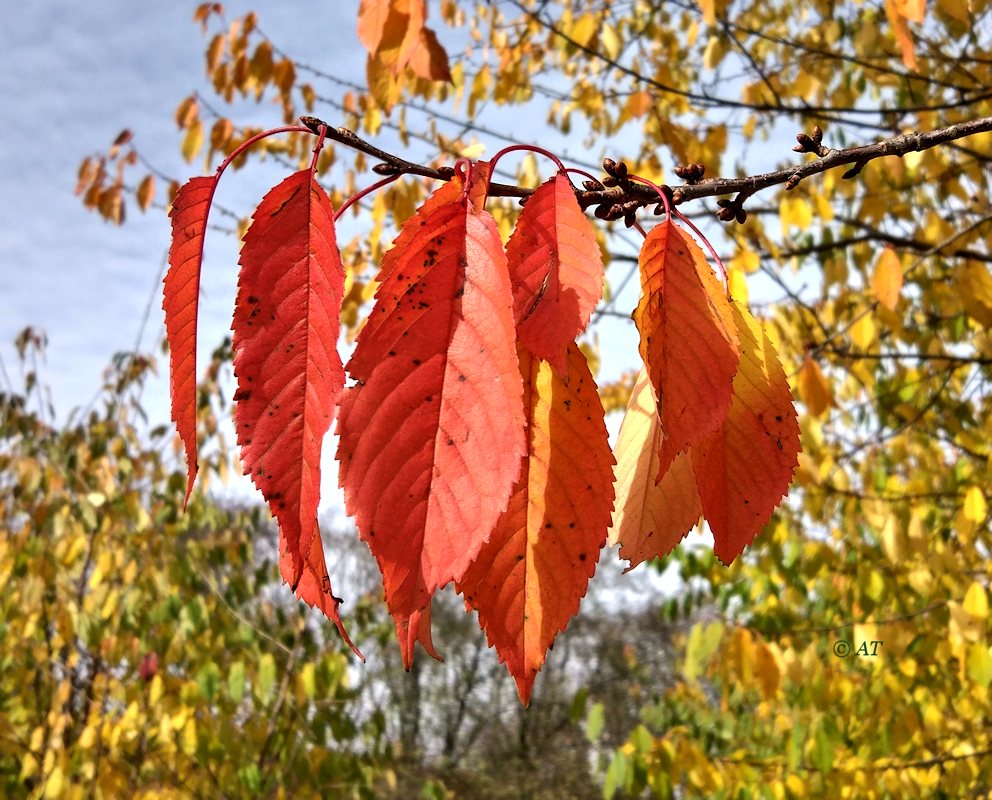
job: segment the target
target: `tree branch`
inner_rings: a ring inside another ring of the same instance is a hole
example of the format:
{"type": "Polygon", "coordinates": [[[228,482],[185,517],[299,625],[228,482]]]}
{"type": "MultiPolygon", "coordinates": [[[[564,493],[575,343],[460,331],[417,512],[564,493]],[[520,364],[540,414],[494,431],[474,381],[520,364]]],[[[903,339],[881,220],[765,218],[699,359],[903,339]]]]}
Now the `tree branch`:
{"type": "MultiPolygon", "coordinates": [[[[905,134],[866,145],[842,149],[832,149],[819,145],[818,136],[799,135],[800,147],[815,139],[817,159],[771,172],[748,177],[707,179],[674,187],[662,186],[675,205],[706,197],[737,194],[736,199],[721,201],[720,218],[726,221],[746,218],[742,203],[750,196],[772,186],[784,184],[791,190],[805,178],[843,165],[854,165],[843,177],[855,178],[871,160],[889,156],[902,156],[910,152],[918,152],[979,133],[992,131],[992,115],[930,131],[905,134]]],[[[657,204],[660,198],[651,188],[623,179],[610,186],[611,178],[606,178],[599,189],[592,181],[585,181],[585,189],[576,191],[577,200],[583,209],[596,207],[596,217],[607,220],[621,219],[641,207],[657,204]]],[[[455,175],[452,167],[431,168],[413,163],[375,147],[348,129],[327,127],[327,137],[380,160],[373,170],[382,175],[411,174],[447,181],[455,175]]],[[[489,196],[526,198],[534,189],[509,184],[491,183],[489,196]]],[[[302,123],[316,133],[320,125],[328,125],[315,117],[301,117],[302,123]]]]}

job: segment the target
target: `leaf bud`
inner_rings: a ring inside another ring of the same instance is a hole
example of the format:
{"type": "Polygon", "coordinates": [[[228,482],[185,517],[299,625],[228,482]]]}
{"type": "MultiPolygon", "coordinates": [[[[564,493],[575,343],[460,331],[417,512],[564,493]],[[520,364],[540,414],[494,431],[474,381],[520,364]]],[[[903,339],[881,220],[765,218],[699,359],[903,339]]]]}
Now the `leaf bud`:
{"type": "Polygon", "coordinates": [[[718,210],[716,215],[721,221],[728,222],[734,220],[736,217],[736,210],[730,206],[728,200],[728,205],[723,206],[718,210]]]}
{"type": "Polygon", "coordinates": [[[815,125],[812,130],[812,139],[815,144],[819,146],[822,142],[823,132],[819,125],[815,125]]]}
{"type": "Polygon", "coordinates": [[[746,223],[747,216],[747,212],[742,206],[738,207],[736,215],[736,221],[740,224],[746,223]]]}

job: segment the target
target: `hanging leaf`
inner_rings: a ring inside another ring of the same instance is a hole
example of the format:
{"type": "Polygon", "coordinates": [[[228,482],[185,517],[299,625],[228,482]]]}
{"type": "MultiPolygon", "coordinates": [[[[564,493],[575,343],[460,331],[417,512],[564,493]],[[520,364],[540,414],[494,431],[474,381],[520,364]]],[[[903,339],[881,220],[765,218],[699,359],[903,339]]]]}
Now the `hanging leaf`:
{"type": "Polygon", "coordinates": [[[514,286],[514,315],[517,322],[518,338],[533,354],[550,362],[562,377],[566,374],[566,349],[587,324],[603,290],[603,267],[601,254],[591,225],[577,203],[572,186],[564,175],[558,174],[537,188],[523,208],[507,246],[506,252],[514,286]]]}
{"type": "Polygon", "coordinates": [[[739,370],[733,381],[733,401],[725,420],[717,432],[691,451],[691,459],[704,514],[714,536],[714,551],[724,564],[730,564],[756,536],[789,489],[800,451],[798,423],[788,382],[772,343],[747,308],[734,304],[731,308],[740,339],[742,350],[739,370]]]}
{"type": "Polygon", "coordinates": [[[633,316],[640,334],[640,352],[658,400],[663,439],[659,478],[679,453],[703,440],[720,426],[730,406],[732,381],[740,359],[738,337],[726,295],[697,243],[668,219],[648,233],[640,253],[642,296],[633,316]]]}
{"type": "Polygon", "coordinates": [[[620,543],[620,557],[629,561],[632,568],[645,560],[668,555],[699,520],[702,511],[688,452],[677,455],[659,482],[661,433],[656,404],[646,369],[642,369],[632,391],[614,450],[617,463],[615,472],[617,499],[609,540],[611,544],[620,543]]]}
{"type": "Polygon", "coordinates": [[[892,247],[883,248],[874,269],[871,280],[872,289],[879,303],[890,311],[894,311],[898,302],[903,282],[903,272],[902,265],[898,256],[892,247]]]}
{"type": "Polygon", "coordinates": [[[164,279],[163,309],[165,313],[166,334],[170,349],[170,388],[172,415],[186,452],[188,474],[184,505],[188,502],[197,471],[196,416],[196,350],[199,289],[205,230],[211,202],[216,186],[216,179],[212,176],[193,178],[181,187],[173,200],[171,209],[172,239],[169,254],[170,267],[164,279]]]}
{"type": "Polygon", "coordinates": [[[509,502],[494,531],[458,585],[468,608],[477,610],[488,640],[515,680],[521,701],[527,706],[534,681],[555,638],[577,611],[604,544],[614,498],[612,464],[603,408],[584,355],[574,343],[566,348],[566,374],[563,379],[550,365],[519,347],[520,370],[523,376],[528,445],[521,472],[509,502]]]}
{"type": "Polygon", "coordinates": [[[333,596],[316,519],[320,488],[320,460],[322,439],[330,425],[344,382],[344,371],[336,348],[345,274],[335,240],[333,209],[327,196],[307,169],[290,176],[267,194],[254,213],[241,250],[239,288],[232,325],[235,374],[238,380],[234,419],[244,467],[269,504],[280,530],[280,567],[282,576],[301,599],[318,607],[334,621],[349,645],[337,608],[340,601],[333,596]]]}
{"type": "Polygon", "coordinates": [[[496,224],[489,214],[474,207],[458,179],[442,188],[405,222],[395,245],[384,257],[377,300],[347,368],[357,384],[344,393],[338,424],[340,475],[347,508],[380,565],[388,607],[399,624],[425,608],[435,589],[462,577],[505,508],[524,453],[522,389],[515,351],[509,279],[496,224]]]}
{"type": "Polygon", "coordinates": [[[832,389],[830,385],[819,366],[810,355],[807,355],[801,368],[798,378],[797,387],[800,398],[806,404],[810,414],[815,417],[822,416],[828,409],[834,405],[832,389]]]}

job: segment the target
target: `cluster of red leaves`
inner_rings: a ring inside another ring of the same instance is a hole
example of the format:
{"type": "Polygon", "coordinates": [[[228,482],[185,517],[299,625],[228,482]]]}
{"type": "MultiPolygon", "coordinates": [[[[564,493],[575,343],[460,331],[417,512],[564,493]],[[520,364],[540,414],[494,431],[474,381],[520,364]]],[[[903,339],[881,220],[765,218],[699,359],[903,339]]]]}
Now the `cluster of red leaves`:
{"type": "MultiPolygon", "coordinates": [[[[602,293],[603,265],[593,231],[564,174],[548,180],[528,199],[506,248],[484,206],[490,165],[479,161],[436,191],[403,226],[381,266],[375,303],[345,369],[336,350],[344,274],[335,240],[333,208],[310,170],[299,171],[268,193],[256,210],[245,238],[233,325],[237,400],[235,421],[244,467],[269,504],[280,528],[281,574],[299,598],[320,609],[344,631],[328,576],[317,521],[321,443],[337,410],[338,457],[346,505],[382,571],[385,596],[408,667],[417,641],[436,657],[430,634],[430,602],[435,592],[453,581],[516,681],[524,704],[553,640],[577,611],[607,536],[616,497],[614,532],[631,564],[669,551],[703,513],[710,522],[719,557],[728,563],[753,539],[789,486],[798,450],[798,431],[789,388],[770,342],[748,312],[731,304],[695,242],[669,220],[648,235],[640,258],[644,296],[635,314],[645,369],[633,393],[617,447],[617,492],[602,403],[584,355],[576,343],[602,293]]],[[[204,230],[215,178],[194,178],[179,191],[172,208],[173,238],[164,304],[171,354],[173,415],[187,452],[190,491],[196,471],[195,396],[196,308],[204,230]]]]}

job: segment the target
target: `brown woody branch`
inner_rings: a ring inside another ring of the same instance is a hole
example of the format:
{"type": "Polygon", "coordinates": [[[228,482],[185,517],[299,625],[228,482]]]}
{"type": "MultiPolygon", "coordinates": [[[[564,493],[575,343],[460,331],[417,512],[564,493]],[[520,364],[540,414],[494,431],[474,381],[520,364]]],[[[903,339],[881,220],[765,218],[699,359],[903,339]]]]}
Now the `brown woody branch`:
{"type": "MultiPolygon", "coordinates": [[[[882,140],[873,144],[841,149],[828,148],[821,144],[821,131],[815,130],[812,137],[804,133],[798,135],[798,150],[815,154],[816,159],[771,172],[748,177],[699,179],[694,169],[687,184],[674,187],[662,186],[672,203],[677,205],[701,198],[737,194],[733,200],[721,200],[718,216],[725,221],[746,219],[743,204],[751,195],[775,185],[784,185],[791,190],[806,178],[840,166],[853,165],[843,176],[849,179],[857,176],[870,161],[879,158],[923,151],[952,141],[992,130],[992,115],[930,131],[906,134],[882,140]]],[[[592,181],[585,181],[585,189],[575,191],[582,209],[596,207],[596,216],[605,219],[619,219],[642,207],[658,204],[659,198],[654,189],[626,180],[612,180],[607,176],[598,188],[592,181]]],[[[382,161],[373,170],[382,175],[412,174],[447,181],[453,179],[453,167],[432,168],[413,163],[375,147],[348,129],[327,127],[327,137],[382,161]]],[[[534,189],[508,184],[491,183],[489,196],[526,198],[534,189]]],[[[316,133],[323,122],[315,117],[305,116],[300,121],[316,133]]]]}

